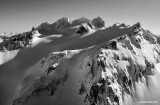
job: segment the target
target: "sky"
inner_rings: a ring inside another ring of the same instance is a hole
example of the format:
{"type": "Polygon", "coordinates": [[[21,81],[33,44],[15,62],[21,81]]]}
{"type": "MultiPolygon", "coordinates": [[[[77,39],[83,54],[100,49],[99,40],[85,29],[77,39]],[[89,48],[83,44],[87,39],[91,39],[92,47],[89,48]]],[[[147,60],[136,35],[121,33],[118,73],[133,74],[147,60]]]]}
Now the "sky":
{"type": "Polygon", "coordinates": [[[109,26],[117,22],[123,22],[126,24],[132,25],[138,22],[141,22],[143,27],[146,29],[150,30],[152,33],[160,35],[160,0],[0,0],[0,32],[23,32],[31,30],[32,26],[36,27],[43,22],[47,22],[52,23],[56,21],[58,19],[62,17],[67,17],[71,20],[82,17],[86,17],[87,18],[92,19],[98,16],[101,16],[106,23],[106,26],[109,26]]]}

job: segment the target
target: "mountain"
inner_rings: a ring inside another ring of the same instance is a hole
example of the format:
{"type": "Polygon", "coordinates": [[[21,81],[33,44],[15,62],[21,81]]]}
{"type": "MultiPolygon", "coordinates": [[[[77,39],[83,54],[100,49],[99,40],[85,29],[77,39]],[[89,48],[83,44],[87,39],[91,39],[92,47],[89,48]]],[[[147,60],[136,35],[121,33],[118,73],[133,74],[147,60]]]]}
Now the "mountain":
{"type": "Polygon", "coordinates": [[[135,105],[150,104],[159,105],[160,97],[159,89],[160,83],[159,81],[160,77],[160,38],[142,27],[140,22],[137,23],[131,26],[123,23],[116,23],[109,27],[106,27],[104,22],[100,16],[91,20],[83,17],[72,21],[65,17],[54,23],[43,23],[28,32],[21,33],[10,36],[1,36],[0,51],[0,105],[135,105]]]}

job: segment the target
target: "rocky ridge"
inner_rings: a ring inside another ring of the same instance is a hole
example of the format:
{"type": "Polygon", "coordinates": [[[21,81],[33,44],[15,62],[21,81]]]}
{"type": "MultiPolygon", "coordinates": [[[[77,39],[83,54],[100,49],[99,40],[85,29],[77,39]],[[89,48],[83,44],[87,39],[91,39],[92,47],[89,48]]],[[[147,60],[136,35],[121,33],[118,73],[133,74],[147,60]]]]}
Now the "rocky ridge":
{"type": "MultiPolygon", "coordinates": [[[[74,78],[76,86],[73,88],[76,88],[76,94],[81,98],[83,105],[132,105],[136,105],[130,101],[130,96],[134,100],[139,100],[140,96],[136,96],[137,92],[136,84],[138,83],[145,84],[148,88],[148,77],[151,75],[156,75],[157,71],[156,66],[160,61],[160,47],[158,43],[155,35],[148,31],[142,28],[141,24],[139,22],[131,26],[131,30],[129,32],[114,39],[92,48],[86,49],[67,50],[62,52],[54,52],[45,57],[36,64],[38,68],[36,77],[34,77],[29,81],[35,81],[31,85],[27,85],[26,81],[30,76],[33,72],[28,73],[22,82],[23,86],[22,84],[20,95],[14,100],[13,105],[23,105],[34,104],[39,97],[52,97],[53,99],[56,97],[64,97],[59,94],[59,92],[62,87],[67,87],[67,81],[71,81],[70,78],[74,78]],[[76,61],[74,65],[71,61],[75,57],[76,61]],[[74,69],[69,71],[66,69],[74,69]],[[75,78],[73,75],[76,74],[75,78]]],[[[104,28],[104,22],[98,17],[89,22],[85,23],[81,22],[73,22],[80,27],[74,32],[82,35],[90,32],[87,29],[88,25],[91,29],[100,28],[104,28]]],[[[67,29],[72,23],[66,18],[62,18],[55,23],[57,28],[67,29]]],[[[39,33],[48,32],[47,35],[54,32],[50,31],[53,24],[46,23],[46,24],[38,26],[35,30],[39,30],[39,33]]],[[[26,33],[27,40],[28,40],[24,46],[27,46],[32,38],[33,33],[26,33]]],[[[118,27],[126,28],[130,26],[123,24],[114,24],[118,27]]],[[[8,42],[12,41],[16,43],[15,39],[19,41],[20,39],[14,38],[16,37],[11,37],[8,42]]],[[[8,44],[6,40],[6,46],[3,44],[7,50],[12,49],[19,49],[17,48],[7,47],[8,44]]],[[[89,21],[84,18],[81,19],[82,20],[89,21]]],[[[57,102],[52,101],[52,105],[57,102]]],[[[64,105],[64,103],[57,103],[61,105],[64,105]]],[[[23,37],[19,35],[18,37],[23,37]]]]}

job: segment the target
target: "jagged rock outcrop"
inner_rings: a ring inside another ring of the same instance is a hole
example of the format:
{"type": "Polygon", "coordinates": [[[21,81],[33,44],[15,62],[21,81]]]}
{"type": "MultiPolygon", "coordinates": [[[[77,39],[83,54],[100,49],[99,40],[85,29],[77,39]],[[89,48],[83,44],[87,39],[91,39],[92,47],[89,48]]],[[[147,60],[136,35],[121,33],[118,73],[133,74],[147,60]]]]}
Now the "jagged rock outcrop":
{"type": "Polygon", "coordinates": [[[71,26],[75,26],[80,25],[84,23],[89,23],[90,21],[90,20],[84,17],[81,17],[81,18],[73,20],[71,23],[71,26]]]}
{"type": "Polygon", "coordinates": [[[32,32],[27,32],[25,33],[19,34],[8,37],[4,36],[6,37],[2,37],[3,40],[0,44],[0,51],[7,51],[18,50],[26,47],[30,45],[34,36],[32,32]]]}
{"type": "Polygon", "coordinates": [[[93,28],[93,26],[90,21],[90,20],[84,17],[77,19],[73,20],[69,20],[67,17],[63,17],[59,19],[55,22],[50,24],[51,23],[45,22],[41,24],[37,27],[36,26],[35,30],[38,30],[40,34],[41,33],[42,35],[46,35],[46,36],[54,34],[66,34],[69,28],[79,26],[77,25],[82,25],[86,23],[86,25],[87,23],[89,27],[93,28]]]}
{"type": "Polygon", "coordinates": [[[116,26],[124,28],[130,27],[130,25],[126,25],[125,23],[116,23],[112,25],[115,26],[116,26]]]}
{"type": "Polygon", "coordinates": [[[50,23],[46,22],[43,22],[45,23],[41,23],[38,27],[34,28],[40,32],[38,33],[44,34],[48,34],[46,35],[52,34],[52,30],[54,29],[54,27],[52,28],[52,25],[50,23]]]}
{"type": "Polygon", "coordinates": [[[82,24],[81,26],[80,24],[78,31],[77,29],[76,33],[81,35],[85,34],[89,32],[89,29],[88,24],[82,24]]]}
{"type": "Polygon", "coordinates": [[[105,27],[105,23],[100,16],[98,17],[93,19],[91,22],[95,27],[96,28],[101,28],[105,27]]]}
{"type": "Polygon", "coordinates": [[[68,28],[69,27],[71,23],[67,17],[62,17],[61,19],[57,20],[56,25],[57,28],[68,28]]]}

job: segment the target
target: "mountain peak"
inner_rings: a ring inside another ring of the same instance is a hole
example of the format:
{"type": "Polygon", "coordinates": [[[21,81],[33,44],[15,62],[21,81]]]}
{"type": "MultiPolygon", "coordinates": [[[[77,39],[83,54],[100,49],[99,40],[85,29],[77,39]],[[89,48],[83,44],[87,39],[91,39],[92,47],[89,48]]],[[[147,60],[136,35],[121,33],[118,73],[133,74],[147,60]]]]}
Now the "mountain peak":
{"type": "Polygon", "coordinates": [[[141,28],[141,24],[142,23],[138,22],[132,26],[134,29],[140,29],[141,28]]]}
{"type": "Polygon", "coordinates": [[[90,21],[88,18],[82,17],[74,20],[72,20],[71,25],[71,26],[75,26],[80,25],[84,23],[89,23],[90,21]]]}
{"type": "Polygon", "coordinates": [[[60,18],[58,21],[57,19],[56,26],[56,27],[61,29],[64,28],[68,28],[69,27],[71,23],[69,19],[70,18],[64,17],[60,18]]]}
{"type": "Polygon", "coordinates": [[[90,22],[97,28],[101,28],[105,27],[105,21],[99,16],[95,18],[90,22]]]}

